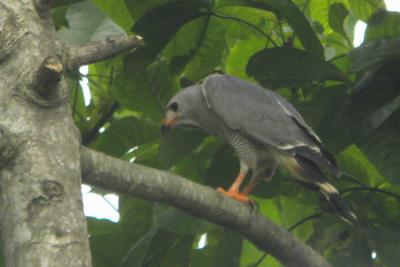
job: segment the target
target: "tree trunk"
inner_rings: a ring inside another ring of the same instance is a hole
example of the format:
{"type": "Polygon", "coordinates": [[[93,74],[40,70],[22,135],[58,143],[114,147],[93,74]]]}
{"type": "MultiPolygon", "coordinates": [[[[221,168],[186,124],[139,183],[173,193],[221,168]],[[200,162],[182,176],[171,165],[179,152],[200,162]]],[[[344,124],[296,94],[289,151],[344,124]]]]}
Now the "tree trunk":
{"type": "Polygon", "coordinates": [[[47,1],[19,0],[0,0],[0,126],[2,130],[0,145],[0,166],[3,166],[0,173],[0,225],[3,250],[7,266],[36,267],[55,266],[59,267],[82,266],[91,266],[91,260],[85,220],[80,190],[80,146],[79,133],[72,120],[71,113],[67,99],[68,81],[63,80],[63,43],[56,40],[54,28],[49,17],[47,1]]]}

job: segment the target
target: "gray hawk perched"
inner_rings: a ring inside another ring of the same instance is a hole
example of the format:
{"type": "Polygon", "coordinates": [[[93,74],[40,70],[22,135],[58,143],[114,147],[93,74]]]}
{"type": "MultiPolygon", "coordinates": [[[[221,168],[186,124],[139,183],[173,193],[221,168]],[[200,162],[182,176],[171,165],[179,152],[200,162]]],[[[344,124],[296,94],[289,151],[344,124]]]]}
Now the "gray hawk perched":
{"type": "Polygon", "coordinates": [[[321,169],[327,170],[338,178],[341,174],[334,158],[323,146],[320,139],[293,106],[283,97],[272,91],[232,76],[215,74],[207,77],[203,83],[190,86],[177,93],[169,102],[162,125],[163,133],[172,127],[181,126],[197,127],[210,134],[220,137],[234,148],[240,160],[240,171],[235,181],[227,191],[219,187],[218,191],[235,199],[242,202],[250,202],[248,196],[261,179],[271,180],[278,165],[284,166],[300,181],[316,185],[332,206],[344,219],[353,221],[357,218],[335,188],[326,179],[321,169]],[[252,173],[251,179],[245,187],[240,187],[250,169],[252,173]]]}

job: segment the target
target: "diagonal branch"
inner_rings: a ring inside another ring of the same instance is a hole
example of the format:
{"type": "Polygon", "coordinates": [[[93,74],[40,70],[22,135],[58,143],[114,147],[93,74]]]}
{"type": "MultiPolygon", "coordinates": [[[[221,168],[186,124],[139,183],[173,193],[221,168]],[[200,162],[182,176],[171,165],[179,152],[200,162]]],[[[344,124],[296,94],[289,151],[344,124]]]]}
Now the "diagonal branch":
{"type": "Polygon", "coordinates": [[[143,39],[139,36],[128,37],[124,35],[120,35],[118,36],[114,36],[108,37],[104,40],[100,41],[90,42],[79,47],[70,47],[70,52],[68,60],[67,65],[70,70],[78,68],[83,65],[94,63],[114,57],[122,53],[135,48],[143,44],[143,39]]]}
{"type": "Polygon", "coordinates": [[[296,239],[285,229],[275,224],[249,207],[223,196],[212,189],[198,184],[171,173],[150,168],[137,164],[132,164],[83,147],[81,151],[81,161],[83,181],[109,190],[171,205],[196,216],[204,218],[216,224],[227,226],[236,230],[262,250],[266,251],[287,266],[306,267],[325,267],[330,266],[321,256],[304,243],[296,239]]]}

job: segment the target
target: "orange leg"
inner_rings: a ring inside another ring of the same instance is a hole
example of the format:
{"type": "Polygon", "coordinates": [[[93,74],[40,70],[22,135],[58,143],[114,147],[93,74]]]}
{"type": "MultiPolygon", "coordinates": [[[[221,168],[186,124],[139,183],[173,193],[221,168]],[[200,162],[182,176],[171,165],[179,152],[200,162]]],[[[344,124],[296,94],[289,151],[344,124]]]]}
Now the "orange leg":
{"type": "Polygon", "coordinates": [[[227,191],[222,188],[221,187],[217,188],[217,191],[234,199],[241,202],[247,203],[251,203],[252,201],[248,198],[248,194],[243,193],[239,192],[240,187],[245,178],[247,174],[247,167],[241,164],[241,168],[239,174],[232,185],[229,189],[228,191],[227,191]]]}
{"type": "Polygon", "coordinates": [[[242,189],[240,193],[245,195],[249,195],[257,184],[260,182],[261,178],[259,177],[251,179],[247,185],[242,189]]]}

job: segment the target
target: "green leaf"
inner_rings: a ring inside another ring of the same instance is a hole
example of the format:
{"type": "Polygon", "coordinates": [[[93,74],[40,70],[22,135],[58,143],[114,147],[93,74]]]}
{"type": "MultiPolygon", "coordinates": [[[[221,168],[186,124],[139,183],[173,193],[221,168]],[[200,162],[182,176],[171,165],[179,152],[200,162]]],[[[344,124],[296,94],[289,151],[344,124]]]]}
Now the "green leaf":
{"type": "Polygon", "coordinates": [[[147,254],[152,241],[155,236],[158,232],[158,229],[152,229],[148,232],[131,247],[127,254],[123,259],[121,262],[120,267],[140,267],[145,266],[146,254],[147,254]]]}
{"type": "Polygon", "coordinates": [[[223,53],[225,49],[225,43],[224,32],[221,21],[214,18],[210,18],[205,25],[204,35],[199,39],[196,49],[191,53],[190,58],[184,69],[184,75],[190,79],[197,80],[204,77],[208,74],[212,73],[216,67],[220,64],[223,53]]]}
{"type": "Polygon", "coordinates": [[[242,239],[239,234],[227,228],[220,228],[213,231],[207,232],[207,242],[205,247],[201,249],[197,249],[192,252],[192,259],[191,266],[194,267],[239,267],[240,261],[240,253],[242,249],[242,239]]]}
{"type": "Polygon", "coordinates": [[[124,0],[124,2],[132,19],[136,21],[144,14],[148,11],[157,7],[161,6],[161,5],[169,2],[169,0],[154,0],[150,1],[136,0],[124,0]]]}
{"type": "Polygon", "coordinates": [[[378,69],[381,65],[387,62],[400,59],[400,38],[387,40],[385,39],[372,41],[365,45],[352,50],[349,54],[350,59],[352,63],[352,71],[359,72],[369,70],[374,70],[378,69]]]}
{"type": "Polygon", "coordinates": [[[134,117],[125,117],[127,118],[118,119],[112,122],[111,124],[97,140],[95,144],[96,149],[106,152],[108,154],[120,157],[128,150],[139,145],[147,143],[156,140],[160,136],[159,125],[153,123],[147,120],[134,117]]]}
{"type": "Polygon", "coordinates": [[[400,97],[393,88],[388,87],[381,90],[379,95],[374,94],[374,86],[358,94],[354,94],[350,99],[337,110],[330,122],[323,130],[327,146],[335,153],[339,152],[350,144],[360,142],[386,121],[390,117],[392,113],[400,107],[400,97]]]}
{"type": "MultiPolygon", "coordinates": [[[[271,22],[278,20],[277,16],[273,13],[266,10],[248,6],[228,6],[226,7],[220,7],[216,9],[214,17],[222,22],[222,25],[225,30],[225,37],[230,47],[236,44],[237,41],[243,40],[247,40],[251,38],[257,39],[260,44],[267,45],[272,45],[267,35],[276,42],[281,42],[281,36],[277,36],[270,33],[274,31],[279,31],[279,24],[271,22]]],[[[249,41],[249,43],[255,43],[249,41]]]]}
{"type": "MultiPolygon", "coordinates": [[[[303,203],[299,203],[297,200],[288,198],[282,196],[277,200],[279,209],[280,217],[282,222],[282,226],[283,226],[287,229],[299,222],[301,220],[309,216],[315,212],[315,208],[311,206],[308,206],[303,203]]],[[[313,221],[308,221],[298,227],[291,232],[298,238],[305,241],[310,237],[313,232],[313,221]]]]}
{"type": "Polygon", "coordinates": [[[349,13],[348,11],[342,3],[335,3],[330,6],[329,11],[329,17],[328,15],[329,20],[329,24],[332,29],[346,38],[347,38],[346,32],[345,32],[343,24],[345,19],[349,13]]]}
{"type": "Polygon", "coordinates": [[[66,14],[66,18],[68,22],[69,28],[62,28],[56,33],[60,38],[74,44],[81,44],[89,41],[102,40],[109,36],[121,34],[124,32],[117,26],[98,8],[89,1],[82,1],[84,2],[79,2],[70,6],[66,14]]]}
{"type": "Polygon", "coordinates": [[[400,245],[400,234],[390,231],[389,231],[384,228],[376,226],[371,226],[368,230],[369,235],[368,235],[371,245],[372,249],[376,251],[377,256],[377,260],[386,266],[393,267],[397,266],[400,261],[400,254],[398,253],[398,249],[400,245]]]}
{"type": "Polygon", "coordinates": [[[122,158],[128,161],[133,161],[136,163],[142,164],[147,166],[156,168],[160,168],[158,160],[159,143],[159,139],[156,140],[148,143],[146,143],[138,146],[126,152],[122,158]]]}
{"type": "Polygon", "coordinates": [[[265,9],[271,8],[273,12],[283,16],[288,22],[288,23],[298,37],[301,43],[305,49],[320,58],[323,58],[324,53],[323,48],[316,34],[313,30],[310,24],[306,18],[301,12],[298,7],[292,1],[288,0],[263,0],[259,2],[266,4],[265,9]]]}
{"type": "Polygon", "coordinates": [[[121,106],[137,113],[156,122],[160,122],[164,112],[164,107],[172,94],[175,92],[176,85],[173,81],[166,62],[162,59],[152,62],[147,57],[143,50],[138,50],[124,58],[124,69],[122,73],[117,74],[111,87],[113,95],[121,106]]]}
{"type": "Polygon", "coordinates": [[[190,236],[184,236],[180,238],[170,247],[165,256],[164,256],[160,265],[160,267],[172,267],[170,266],[179,267],[185,267],[190,266],[191,262],[191,255],[194,238],[195,237],[188,235],[190,236]]]}
{"type": "MultiPolygon", "coordinates": [[[[360,147],[375,166],[389,181],[396,184],[400,184],[400,135],[400,112],[397,111],[382,125],[365,139],[360,142],[360,147]]],[[[400,96],[398,96],[398,101],[400,101],[400,96]]],[[[397,106],[400,106],[399,102],[397,106]]]]}
{"type": "Polygon", "coordinates": [[[209,5],[208,1],[192,0],[180,1],[161,5],[147,11],[135,24],[132,30],[143,37],[146,43],[146,47],[151,54],[155,55],[161,51],[170,39],[179,29],[183,25],[188,22],[203,15],[200,11],[202,9],[208,9],[209,5]]]}
{"type": "Polygon", "coordinates": [[[163,54],[170,59],[173,68],[177,72],[194,81],[198,80],[203,77],[212,72],[220,62],[225,48],[224,28],[222,22],[218,19],[209,16],[205,16],[193,20],[185,24],[175,35],[170,41],[163,51],[163,54]]]}
{"type": "Polygon", "coordinates": [[[198,130],[177,128],[172,128],[167,134],[162,137],[160,145],[159,158],[161,166],[167,168],[178,162],[180,160],[187,155],[198,146],[199,146],[206,134],[198,130]]]}
{"type": "MultiPolygon", "coordinates": [[[[310,18],[312,18],[314,24],[317,22],[320,27],[322,27],[322,31],[320,33],[328,34],[332,32],[332,30],[329,21],[329,15],[330,5],[332,1],[330,0],[320,0],[318,1],[310,1],[307,6],[308,11],[309,9],[310,18]]],[[[314,27],[315,29],[315,24],[314,27]]]]}
{"type": "Polygon", "coordinates": [[[181,237],[159,229],[153,228],[147,233],[137,242],[132,247],[122,262],[120,267],[135,267],[160,266],[167,261],[177,262],[181,263],[186,261],[190,251],[187,247],[191,248],[191,237],[184,237],[183,243],[181,237]],[[180,254],[182,258],[177,260],[171,259],[171,256],[177,252],[173,251],[180,248],[182,249],[180,254]],[[184,250],[188,251],[186,255],[182,254],[184,250]]]}
{"type": "Polygon", "coordinates": [[[337,156],[338,164],[341,170],[353,176],[358,180],[366,184],[373,186],[377,186],[385,180],[385,179],[378,170],[369,160],[363,152],[355,145],[351,145],[337,156]]]}
{"type": "Polygon", "coordinates": [[[246,68],[248,74],[258,80],[263,86],[273,88],[292,86],[301,86],[307,83],[314,81],[336,80],[345,82],[347,80],[343,73],[334,65],[319,58],[311,53],[306,51],[288,47],[277,48],[265,49],[257,53],[251,57],[246,68]]]}
{"type": "Polygon", "coordinates": [[[367,22],[368,26],[365,33],[365,41],[371,41],[373,40],[387,38],[387,39],[392,38],[400,37],[400,13],[396,12],[392,12],[381,10],[372,16],[367,22]]]}
{"type": "Polygon", "coordinates": [[[352,11],[353,11],[358,18],[364,21],[368,21],[366,20],[373,14],[379,10],[385,8],[385,4],[383,0],[348,0],[349,3],[352,11]]]}
{"type": "Polygon", "coordinates": [[[118,25],[126,32],[128,33],[133,24],[133,20],[130,15],[124,0],[115,0],[111,1],[107,0],[90,0],[92,1],[104,12],[118,25]]]}
{"type": "Polygon", "coordinates": [[[234,76],[244,79],[249,79],[249,78],[246,72],[246,63],[248,62],[252,55],[261,50],[265,47],[265,43],[259,40],[261,39],[252,37],[246,40],[238,40],[234,46],[230,50],[230,52],[226,60],[226,64],[225,68],[227,73],[234,76]]]}
{"type": "Polygon", "coordinates": [[[359,267],[372,266],[371,251],[366,240],[360,237],[353,235],[345,241],[343,246],[332,247],[327,256],[328,260],[333,263],[334,266],[350,266],[359,267]]]}
{"type": "Polygon", "coordinates": [[[121,225],[113,223],[107,220],[100,220],[88,218],[88,229],[90,236],[90,245],[92,256],[93,262],[96,267],[101,267],[118,266],[120,260],[129,248],[131,241],[127,237],[126,230],[121,227],[121,225]]]}
{"type": "Polygon", "coordinates": [[[247,240],[244,240],[243,243],[242,254],[240,262],[240,266],[247,267],[280,267],[282,266],[277,260],[270,256],[269,255],[260,262],[258,261],[264,256],[265,252],[260,250],[247,240]]]}
{"type": "Polygon", "coordinates": [[[60,7],[51,9],[51,14],[53,22],[57,30],[58,30],[63,27],[66,28],[68,28],[68,22],[66,18],[66,14],[68,10],[68,6],[64,6],[60,7]]]}

